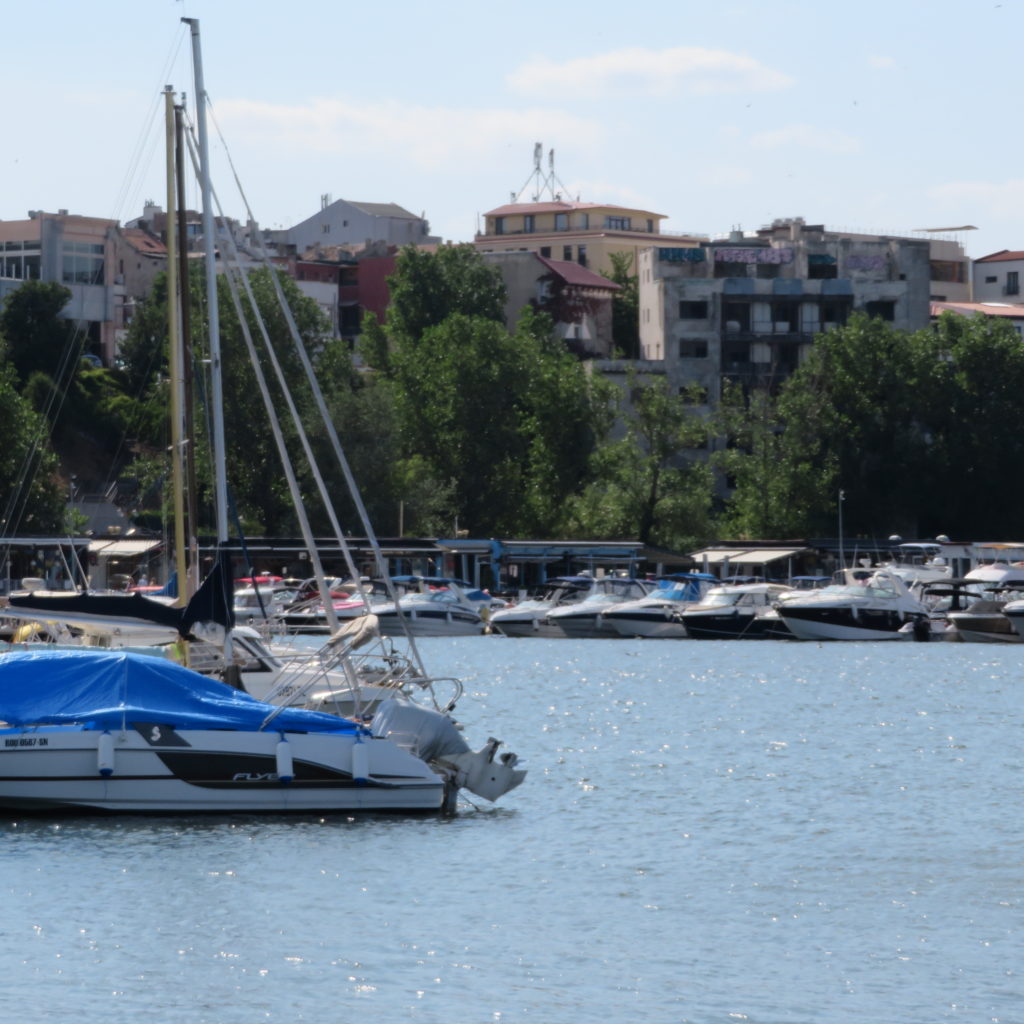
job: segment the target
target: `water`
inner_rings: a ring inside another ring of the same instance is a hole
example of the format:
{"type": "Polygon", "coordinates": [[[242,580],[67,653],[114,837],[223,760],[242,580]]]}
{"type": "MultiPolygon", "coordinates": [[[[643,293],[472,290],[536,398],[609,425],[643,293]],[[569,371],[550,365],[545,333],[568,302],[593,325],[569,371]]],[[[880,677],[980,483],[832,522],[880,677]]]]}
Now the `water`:
{"type": "Polygon", "coordinates": [[[419,642],[433,672],[462,674],[468,688],[460,712],[474,746],[498,734],[529,763],[528,781],[494,807],[465,807],[458,818],[19,820],[3,824],[0,990],[9,1016],[47,1021],[248,1024],[258,1021],[486,1022],[853,1022],[1020,1021],[1024,1004],[1024,849],[1021,840],[1023,646],[516,640],[486,637],[419,642]]]}

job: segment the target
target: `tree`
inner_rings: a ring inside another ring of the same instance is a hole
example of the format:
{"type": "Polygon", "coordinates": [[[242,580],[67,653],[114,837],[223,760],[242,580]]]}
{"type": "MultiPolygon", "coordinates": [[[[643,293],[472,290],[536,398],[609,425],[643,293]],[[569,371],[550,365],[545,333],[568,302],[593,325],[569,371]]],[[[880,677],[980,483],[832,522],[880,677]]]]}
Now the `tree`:
{"type": "Polygon", "coordinates": [[[368,364],[385,373],[390,373],[390,350],[396,343],[414,347],[427,329],[439,325],[450,315],[459,314],[504,323],[505,288],[498,268],[485,263],[470,244],[441,246],[434,253],[407,246],[399,253],[394,274],[388,278],[390,299],[385,324],[381,325],[372,317],[365,322],[361,350],[368,364]]]}
{"type": "Polygon", "coordinates": [[[61,318],[60,314],[71,299],[71,291],[60,284],[29,280],[8,295],[0,311],[0,334],[7,340],[8,356],[15,368],[19,381],[24,385],[34,373],[41,372],[50,377],[60,386],[69,365],[74,366],[82,348],[72,321],[61,318]]]}
{"type": "MultiPolygon", "coordinates": [[[[457,524],[477,534],[548,533],[563,520],[566,500],[581,484],[598,432],[601,406],[600,391],[553,333],[550,317],[526,309],[512,334],[503,325],[505,291],[498,272],[468,246],[443,247],[434,254],[406,248],[400,255],[395,274],[389,280],[392,298],[385,325],[370,325],[365,353],[387,383],[398,419],[400,451],[400,480],[429,481],[448,498],[443,509],[431,506],[432,521],[440,513],[449,528],[457,524]]],[[[421,520],[406,516],[407,528],[421,520]]]]}
{"type": "Polygon", "coordinates": [[[604,445],[595,453],[592,466],[593,480],[573,506],[571,520],[574,531],[586,537],[636,537],[645,543],[680,548],[709,535],[713,480],[710,468],[704,461],[687,460],[685,450],[706,447],[709,434],[709,424],[686,404],[696,398],[695,392],[676,396],[665,379],[643,383],[633,373],[627,384],[633,400],[623,414],[625,434],[621,440],[604,445]]]}
{"type": "MultiPolygon", "coordinates": [[[[48,424],[18,392],[18,379],[14,367],[0,358],[0,493],[5,497],[0,511],[0,532],[9,537],[22,532],[30,534],[63,533],[67,495],[58,477],[58,460],[50,445],[48,424]]],[[[5,346],[0,339],[0,356],[6,355],[5,346]]]]}
{"type": "Polygon", "coordinates": [[[632,254],[623,252],[614,252],[609,254],[612,265],[611,280],[621,286],[620,290],[614,294],[612,301],[612,333],[614,346],[626,359],[637,359],[640,355],[639,322],[639,301],[638,278],[636,274],[631,272],[633,266],[634,258],[632,254]]]}

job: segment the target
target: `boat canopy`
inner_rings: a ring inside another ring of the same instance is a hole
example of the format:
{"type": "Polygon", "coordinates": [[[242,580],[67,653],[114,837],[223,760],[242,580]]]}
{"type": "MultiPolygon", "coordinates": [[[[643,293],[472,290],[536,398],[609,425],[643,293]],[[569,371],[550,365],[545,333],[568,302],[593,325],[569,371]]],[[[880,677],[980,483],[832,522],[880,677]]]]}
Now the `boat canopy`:
{"type": "Polygon", "coordinates": [[[98,728],[114,728],[141,723],[181,728],[256,730],[273,714],[272,732],[355,732],[361,727],[337,716],[298,708],[276,708],[228,685],[163,659],[124,651],[62,650],[11,652],[0,657],[0,721],[12,726],[82,724],[98,728]]]}

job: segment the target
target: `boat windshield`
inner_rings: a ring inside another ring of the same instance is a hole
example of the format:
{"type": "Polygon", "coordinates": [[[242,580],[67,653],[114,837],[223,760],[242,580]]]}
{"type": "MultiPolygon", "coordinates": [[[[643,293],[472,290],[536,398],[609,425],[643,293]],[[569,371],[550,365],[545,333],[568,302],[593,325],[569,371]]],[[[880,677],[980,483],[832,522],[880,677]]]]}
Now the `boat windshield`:
{"type": "Polygon", "coordinates": [[[700,605],[707,607],[720,607],[733,605],[737,603],[739,598],[743,596],[742,592],[731,591],[715,591],[713,590],[706,594],[700,605]]]}

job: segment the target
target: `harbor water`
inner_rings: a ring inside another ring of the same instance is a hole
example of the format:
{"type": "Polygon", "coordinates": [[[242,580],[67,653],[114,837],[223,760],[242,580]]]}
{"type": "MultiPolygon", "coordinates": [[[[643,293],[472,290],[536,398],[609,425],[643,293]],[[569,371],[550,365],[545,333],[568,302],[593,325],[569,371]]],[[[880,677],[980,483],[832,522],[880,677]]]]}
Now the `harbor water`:
{"type": "Polygon", "coordinates": [[[530,770],[525,784],[494,806],[463,804],[458,817],[4,819],[0,990],[13,1020],[252,1024],[257,1021],[508,1022],[700,1022],[1010,1022],[1024,1016],[1024,848],[1022,830],[1024,645],[548,640],[481,638],[420,640],[423,657],[432,672],[463,676],[467,692],[458,712],[474,748],[499,735],[530,770]]]}

